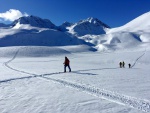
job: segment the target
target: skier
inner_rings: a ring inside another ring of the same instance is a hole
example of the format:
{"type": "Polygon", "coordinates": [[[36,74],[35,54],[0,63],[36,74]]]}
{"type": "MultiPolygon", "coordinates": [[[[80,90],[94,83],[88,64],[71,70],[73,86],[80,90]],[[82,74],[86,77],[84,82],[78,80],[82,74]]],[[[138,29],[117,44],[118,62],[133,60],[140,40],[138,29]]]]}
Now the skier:
{"type": "Polygon", "coordinates": [[[128,64],[129,68],[131,68],[131,64],[130,63],[128,64]]]}
{"type": "Polygon", "coordinates": [[[69,59],[65,56],[65,60],[63,64],[64,64],[64,72],[66,72],[66,67],[70,68],[69,69],[69,72],[71,72],[70,63],[69,59]]]}
{"type": "Polygon", "coordinates": [[[121,69],[122,67],[122,62],[119,63],[120,67],[121,69]]]}
{"type": "Polygon", "coordinates": [[[124,69],[125,66],[125,62],[123,60],[122,65],[124,69]]]}

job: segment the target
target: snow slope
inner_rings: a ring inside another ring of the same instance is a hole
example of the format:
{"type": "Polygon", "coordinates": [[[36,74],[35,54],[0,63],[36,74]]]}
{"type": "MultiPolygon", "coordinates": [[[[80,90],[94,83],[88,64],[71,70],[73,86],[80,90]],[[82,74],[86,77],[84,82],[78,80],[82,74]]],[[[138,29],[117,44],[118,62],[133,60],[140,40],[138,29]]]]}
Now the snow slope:
{"type": "Polygon", "coordinates": [[[1,32],[0,33],[0,45],[1,47],[10,46],[59,46],[76,45],[80,45],[84,44],[87,45],[91,45],[93,44],[89,44],[78,38],[74,36],[70,36],[63,32],[57,30],[51,29],[42,28],[36,27],[31,26],[27,24],[23,24],[17,23],[12,29],[11,27],[7,28],[0,28],[0,31],[3,31],[1,32]]]}
{"type": "Polygon", "coordinates": [[[136,18],[130,22],[121,27],[112,29],[107,33],[113,33],[117,31],[118,32],[130,32],[132,33],[142,41],[140,42],[150,42],[150,37],[149,39],[150,35],[150,29],[149,31],[150,27],[150,19],[149,21],[150,16],[150,12],[148,12],[136,18]]]}
{"type": "Polygon", "coordinates": [[[73,45],[75,46],[71,45],[73,46],[57,46],[53,47],[45,46],[22,46],[6,47],[1,47],[0,50],[0,57],[4,57],[5,58],[14,56],[14,53],[17,52],[17,57],[45,57],[58,55],[62,56],[63,55],[67,55],[75,53],[86,52],[90,52],[88,51],[94,52],[97,50],[89,46],[85,45],[77,45],[79,46],[73,45]]]}
{"type": "MultiPolygon", "coordinates": [[[[4,93],[0,93],[0,111],[3,113],[9,112],[10,113],[15,113],[22,112],[26,113],[30,112],[34,113],[38,113],[42,112],[47,113],[51,112],[60,113],[76,113],[78,112],[85,113],[139,113],[150,112],[150,92],[149,71],[150,63],[149,59],[150,55],[150,49],[138,49],[110,52],[91,52],[89,51],[81,53],[75,52],[75,50],[71,51],[73,48],[77,48],[76,51],[82,47],[75,46],[59,47],[63,50],[70,50],[70,54],[64,51],[53,54],[46,52],[48,55],[44,57],[37,56],[37,57],[28,55],[28,57],[25,57],[22,51],[26,51],[28,53],[32,54],[32,49],[27,47],[3,47],[0,51],[3,51],[3,53],[9,50],[13,50],[10,56],[1,57],[0,62],[1,73],[0,74],[0,91],[4,93]],[[71,62],[72,73],[63,73],[63,63],[65,55],[67,55],[71,62]],[[119,68],[118,62],[125,61],[125,68],[119,68]],[[128,70],[128,63],[132,63],[132,68],[128,70]]],[[[57,51],[59,48],[52,48],[57,51]]],[[[42,54],[42,49],[40,50],[42,54]]]]}
{"type": "MultiPolygon", "coordinates": [[[[140,16],[123,26],[116,28],[108,29],[106,33],[107,34],[99,35],[85,35],[78,38],[83,39],[87,42],[93,43],[99,51],[113,50],[113,51],[117,49],[134,48],[132,47],[142,46],[144,43],[150,43],[150,22],[149,20],[150,16],[150,12],[148,12],[140,16]]],[[[150,44],[146,44],[148,45],[150,44]]]]}
{"type": "Polygon", "coordinates": [[[148,30],[150,27],[150,21],[149,20],[150,16],[150,12],[148,12],[138,17],[126,24],[120,27],[111,29],[108,33],[116,32],[121,31],[125,31],[130,32],[128,31],[138,33],[139,32],[140,33],[145,32],[149,32],[149,30],[148,30]]]}

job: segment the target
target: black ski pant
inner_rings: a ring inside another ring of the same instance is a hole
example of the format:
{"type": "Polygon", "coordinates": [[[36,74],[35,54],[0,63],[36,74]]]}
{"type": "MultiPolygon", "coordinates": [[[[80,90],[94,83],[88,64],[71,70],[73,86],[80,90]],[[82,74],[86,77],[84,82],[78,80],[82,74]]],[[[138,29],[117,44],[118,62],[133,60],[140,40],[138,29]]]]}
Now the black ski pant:
{"type": "Polygon", "coordinates": [[[70,68],[69,69],[69,72],[71,72],[71,70],[70,65],[64,65],[64,72],[66,72],[66,67],[70,68]]]}

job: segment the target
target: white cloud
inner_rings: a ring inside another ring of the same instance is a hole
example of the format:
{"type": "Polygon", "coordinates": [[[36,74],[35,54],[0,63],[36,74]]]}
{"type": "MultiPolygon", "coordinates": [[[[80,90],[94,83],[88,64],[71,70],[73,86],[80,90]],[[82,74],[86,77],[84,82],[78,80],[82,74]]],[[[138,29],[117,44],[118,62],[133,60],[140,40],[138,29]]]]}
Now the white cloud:
{"type": "Polygon", "coordinates": [[[4,19],[6,21],[13,21],[23,16],[28,16],[28,14],[26,13],[22,13],[18,10],[14,9],[9,9],[11,10],[4,12],[6,13],[0,13],[0,18],[4,19]]]}

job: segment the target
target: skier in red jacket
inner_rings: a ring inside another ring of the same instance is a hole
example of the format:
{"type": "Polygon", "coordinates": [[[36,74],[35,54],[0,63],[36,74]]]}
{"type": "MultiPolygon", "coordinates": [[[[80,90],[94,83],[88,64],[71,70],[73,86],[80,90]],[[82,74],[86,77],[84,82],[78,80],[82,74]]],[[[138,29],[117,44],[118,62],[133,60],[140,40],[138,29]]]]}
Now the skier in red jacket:
{"type": "Polygon", "coordinates": [[[63,64],[64,64],[64,72],[66,72],[66,67],[70,68],[69,69],[69,72],[71,72],[70,63],[69,59],[66,57],[65,56],[65,60],[63,64]]]}

